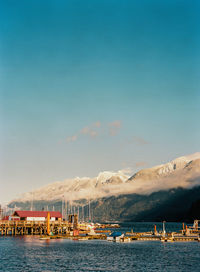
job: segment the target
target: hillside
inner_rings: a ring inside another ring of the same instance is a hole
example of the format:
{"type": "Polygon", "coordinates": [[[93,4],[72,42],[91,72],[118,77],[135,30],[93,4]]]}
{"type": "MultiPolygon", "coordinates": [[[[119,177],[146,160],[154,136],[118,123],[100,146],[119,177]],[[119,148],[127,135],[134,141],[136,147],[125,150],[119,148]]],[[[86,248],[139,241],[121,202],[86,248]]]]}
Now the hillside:
{"type": "Polygon", "coordinates": [[[131,220],[138,221],[155,221],[163,219],[175,221],[182,220],[189,220],[196,216],[200,217],[198,208],[200,201],[200,152],[195,154],[178,158],[168,163],[139,171],[130,177],[126,175],[121,171],[117,172],[101,172],[96,178],[76,178],[50,184],[33,192],[26,193],[20,199],[14,200],[9,204],[9,207],[16,207],[22,209],[30,209],[31,202],[34,202],[34,209],[50,209],[61,209],[61,201],[64,199],[67,207],[64,211],[69,212],[69,205],[84,210],[84,216],[87,217],[88,209],[88,202],[90,198],[93,216],[96,221],[127,221],[131,220]]]}
{"type": "Polygon", "coordinates": [[[195,154],[178,158],[168,163],[139,171],[129,178],[123,171],[113,172],[109,171],[101,172],[98,176],[93,178],[85,177],[81,178],[77,177],[73,179],[69,179],[52,183],[45,186],[34,191],[23,194],[20,198],[15,200],[23,202],[25,201],[52,200],[59,200],[63,198],[73,201],[80,199],[95,199],[108,196],[129,193],[147,194],[156,191],[179,187],[182,187],[186,188],[196,184],[195,180],[200,174],[200,153],[195,153],[195,154]]]}

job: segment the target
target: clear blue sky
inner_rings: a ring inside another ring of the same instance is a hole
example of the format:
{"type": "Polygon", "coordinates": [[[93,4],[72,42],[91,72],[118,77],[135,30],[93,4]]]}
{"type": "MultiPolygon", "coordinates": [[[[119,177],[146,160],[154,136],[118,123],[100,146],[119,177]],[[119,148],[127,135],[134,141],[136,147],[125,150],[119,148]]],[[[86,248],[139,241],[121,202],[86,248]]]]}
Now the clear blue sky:
{"type": "Polygon", "coordinates": [[[133,172],[143,167],[150,167],[182,155],[200,151],[200,76],[200,31],[199,16],[200,8],[199,1],[171,0],[167,1],[145,0],[138,1],[116,0],[79,1],[43,0],[16,1],[2,0],[0,6],[0,167],[0,202],[8,200],[22,193],[54,181],[77,176],[96,176],[99,171],[131,168],[133,172]]]}

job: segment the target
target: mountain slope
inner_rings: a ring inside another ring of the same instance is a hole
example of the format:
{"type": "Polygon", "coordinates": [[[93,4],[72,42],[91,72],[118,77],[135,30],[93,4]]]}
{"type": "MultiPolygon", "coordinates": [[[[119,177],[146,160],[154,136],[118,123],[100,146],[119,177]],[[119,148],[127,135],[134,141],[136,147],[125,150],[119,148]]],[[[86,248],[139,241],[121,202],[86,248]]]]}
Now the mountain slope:
{"type": "Polygon", "coordinates": [[[94,219],[97,221],[146,221],[146,222],[163,221],[164,220],[173,222],[178,221],[189,221],[191,222],[195,219],[200,219],[200,186],[191,189],[187,189],[179,188],[156,192],[148,195],[142,195],[134,194],[122,195],[115,197],[104,198],[93,203],[92,207],[94,215],[94,219]]]}
{"type": "Polygon", "coordinates": [[[121,171],[116,173],[112,172],[103,172],[94,178],[77,178],[51,184],[32,192],[23,195],[21,199],[15,200],[10,203],[9,207],[14,208],[16,206],[22,209],[29,209],[33,200],[35,209],[51,209],[61,210],[63,195],[68,207],[69,213],[69,205],[73,205],[76,209],[79,207],[81,212],[83,210],[85,218],[88,217],[88,201],[90,198],[92,212],[93,216],[96,221],[155,221],[168,220],[172,221],[189,220],[200,218],[200,212],[198,208],[200,204],[200,153],[196,153],[192,155],[178,158],[168,163],[151,168],[142,170],[130,177],[126,175],[121,171]]]}
{"type": "Polygon", "coordinates": [[[62,182],[57,182],[50,184],[32,192],[25,193],[21,198],[15,201],[37,201],[41,200],[50,201],[59,200],[64,198],[71,201],[82,199],[96,199],[113,195],[128,194],[136,193],[137,194],[149,194],[161,190],[166,190],[179,187],[188,188],[200,184],[200,153],[195,153],[195,154],[178,158],[168,163],[150,168],[142,170],[130,177],[125,174],[121,171],[116,172],[109,172],[107,171],[99,173],[98,177],[91,178],[87,177],[71,179],[68,179],[62,182]]]}
{"type": "Polygon", "coordinates": [[[38,189],[34,191],[23,194],[21,198],[16,200],[21,201],[44,200],[53,200],[60,199],[64,198],[70,200],[75,200],[85,198],[96,198],[111,194],[110,193],[110,189],[116,185],[123,184],[126,182],[129,177],[121,171],[113,172],[106,171],[99,173],[98,177],[92,178],[86,177],[80,178],[78,177],[74,179],[68,179],[62,182],[55,182],[53,183],[38,189]]]}
{"type": "Polygon", "coordinates": [[[183,156],[171,161],[171,162],[153,167],[152,168],[144,169],[138,172],[131,177],[130,176],[129,181],[134,181],[137,179],[149,180],[156,179],[168,176],[178,170],[184,169],[187,165],[189,163],[196,160],[200,159],[200,152],[198,152],[191,155],[185,156],[183,156]]]}
{"type": "MultiPolygon", "coordinates": [[[[200,186],[199,186],[188,189],[179,188],[154,192],[148,195],[130,194],[106,197],[95,200],[91,202],[91,207],[92,219],[97,222],[114,222],[118,221],[122,222],[133,221],[159,222],[164,220],[174,222],[193,222],[194,219],[200,219],[200,186]]],[[[60,200],[50,201],[46,201],[34,201],[34,210],[41,210],[43,209],[48,210],[57,210],[61,212],[62,203],[60,200]]],[[[74,203],[76,212],[79,206],[79,216],[80,220],[88,218],[88,213],[89,209],[86,201],[81,201],[74,203]]],[[[19,207],[24,210],[30,210],[31,202],[14,202],[9,205],[10,208],[19,207]]],[[[67,208],[69,214],[69,202],[67,208]]]]}

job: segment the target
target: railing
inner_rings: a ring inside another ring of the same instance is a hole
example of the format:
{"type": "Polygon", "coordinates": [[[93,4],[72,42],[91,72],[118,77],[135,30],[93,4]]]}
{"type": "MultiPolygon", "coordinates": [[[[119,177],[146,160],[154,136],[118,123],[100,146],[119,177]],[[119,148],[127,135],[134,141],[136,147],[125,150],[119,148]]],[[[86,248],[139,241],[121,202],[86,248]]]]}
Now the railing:
{"type": "MultiPolygon", "coordinates": [[[[39,235],[46,234],[48,233],[47,229],[48,229],[47,221],[35,221],[15,220],[0,220],[0,235],[39,235]]],[[[74,226],[72,225],[66,221],[51,221],[50,224],[50,228],[53,233],[58,234],[65,234],[74,226]]]]}
{"type": "MultiPolygon", "coordinates": [[[[0,220],[0,225],[24,225],[22,226],[27,225],[46,225],[46,220],[42,221],[34,221],[18,220],[0,220]]],[[[70,224],[66,221],[50,221],[50,225],[68,225],[70,224]]]]}

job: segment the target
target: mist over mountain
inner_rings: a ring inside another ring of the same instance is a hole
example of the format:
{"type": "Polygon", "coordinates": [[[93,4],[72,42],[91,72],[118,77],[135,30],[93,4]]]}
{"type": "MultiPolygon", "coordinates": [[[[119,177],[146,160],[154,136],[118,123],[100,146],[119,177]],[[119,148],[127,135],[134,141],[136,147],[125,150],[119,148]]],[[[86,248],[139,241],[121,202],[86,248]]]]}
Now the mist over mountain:
{"type": "Polygon", "coordinates": [[[35,209],[41,209],[47,206],[50,209],[55,209],[60,210],[62,199],[76,207],[83,207],[85,215],[88,213],[87,204],[90,199],[94,219],[100,221],[127,221],[131,220],[144,221],[148,221],[171,220],[175,221],[182,220],[192,220],[193,217],[200,216],[198,206],[200,202],[200,153],[196,153],[191,155],[182,157],[175,159],[170,162],[150,168],[141,170],[131,176],[126,175],[123,171],[113,172],[108,171],[99,173],[97,177],[91,178],[87,177],[71,179],[50,184],[39,189],[25,194],[19,199],[13,200],[8,206],[24,209],[30,209],[31,202],[34,202],[35,209]]]}
{"type": "Polygon", "coordinates": [[[179,187],[188,188],[195,186],[199,184],[200,168],[200,153],[195,153],[195,154],[178,158],[168,163],[139,171],[132,176],[131,177],[127,175],[122,171],[114,172],[105,171],[100,173],[97,177],[91,178],[87,177],[68,179],[61,181],[55,182],[31,192],[23,194],[18,201],[47,200],[47,201],[60,199],[64,198],[71,201],[82,199],[97,199],[97,198],[128,193],[147,194],[157,191],[179,187]]]}
{"type": "Polygon", "coordinates": [[[121,171],[113,172],[106,171],[101,173],[96,177],[92,178],[86,177],[81,178],[77,177],[73,179],[68,179],[61,182],[59,181],[48,185],[38,189],[34,191],[23,194],[21,198],[17,200],[23,201],[40,200],[56,200],[65,198],[71,201],[80,199],[85,198],[91,198],[93,199],[111,194],[112,194],[110,190],[116,186],[124,184],[128,180],[129,176],[128,176],[121,171]]]}

